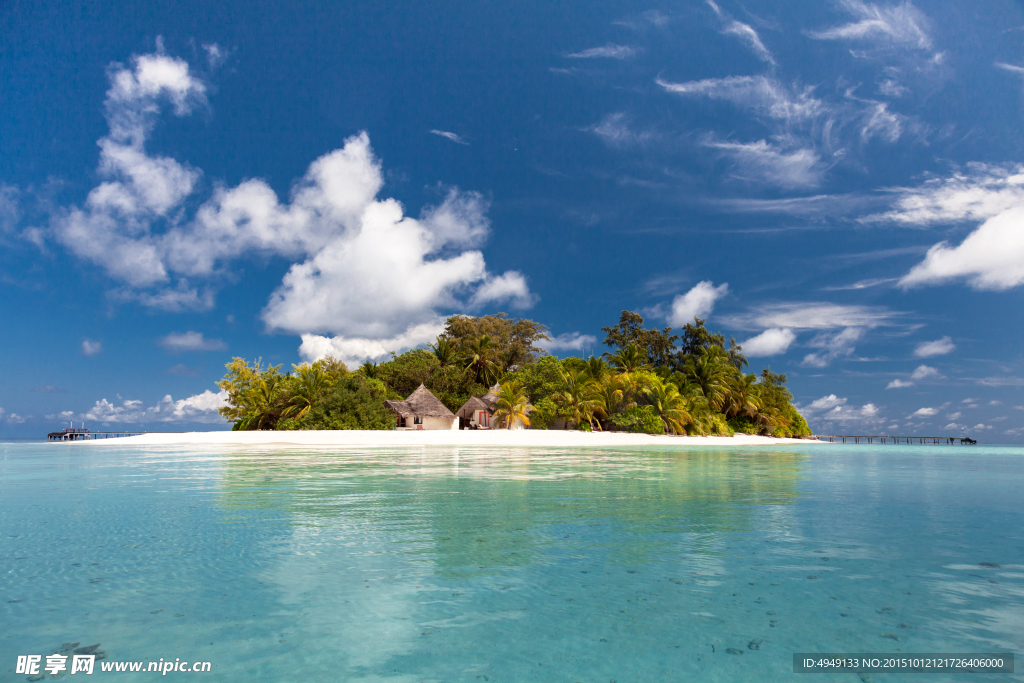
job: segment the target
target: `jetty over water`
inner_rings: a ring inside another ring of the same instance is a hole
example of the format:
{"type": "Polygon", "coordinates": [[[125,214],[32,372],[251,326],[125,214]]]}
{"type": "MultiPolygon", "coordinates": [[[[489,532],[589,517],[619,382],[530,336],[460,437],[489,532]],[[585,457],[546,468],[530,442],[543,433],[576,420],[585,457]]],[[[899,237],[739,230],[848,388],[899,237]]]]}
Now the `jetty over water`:
{"type": "Polygon", "coordinates": [[[977,444],[976,440],[966,437],[928,436],[902,436],[880,435],[816,435],[817,440],[835,443],[864,443],[871,444],[876,442],[882,444],[888,443],[899,444],[923,444],[972,445],[977,444]]]}
{"type": "Polygon", "coordinates": [[[145,434],[150,432],[138,431],[104,432],[93,432],[85,428],[66,428],[58,432],[51,432],[47,434],[48,441],[69,441],[88,440],[134,436],[145,434]]]}

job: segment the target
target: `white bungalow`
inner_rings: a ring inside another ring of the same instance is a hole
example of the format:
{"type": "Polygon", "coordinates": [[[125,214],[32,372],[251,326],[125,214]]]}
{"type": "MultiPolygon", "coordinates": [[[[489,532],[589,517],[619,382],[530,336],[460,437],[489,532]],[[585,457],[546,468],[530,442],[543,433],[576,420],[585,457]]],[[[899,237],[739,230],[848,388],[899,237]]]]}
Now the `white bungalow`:
{"type": "MultiPolygon", "coordinates": [[[[494,405],[498,398],[497,394],[500,389],[500,384],[495,384],[483,397],[471,397],[459,410],[456,414],[459,419],[460,427],[467,429],[496,429],[501,427],[494,419],[495,409],[494,405]]],[[[517,417],[510,429],[525,429],[526,425],[517,417]]],[[[526,412],[532,411],[533,407],[528,405],[526,412]]]]}
{"type": "Polygon", "coordinates": [[[459,426],[459,419],[422,384],[405,400],[401,401],[389,400],[385,401],[385,406],[397,415],[397,430],[457,430],[459,426]]]}

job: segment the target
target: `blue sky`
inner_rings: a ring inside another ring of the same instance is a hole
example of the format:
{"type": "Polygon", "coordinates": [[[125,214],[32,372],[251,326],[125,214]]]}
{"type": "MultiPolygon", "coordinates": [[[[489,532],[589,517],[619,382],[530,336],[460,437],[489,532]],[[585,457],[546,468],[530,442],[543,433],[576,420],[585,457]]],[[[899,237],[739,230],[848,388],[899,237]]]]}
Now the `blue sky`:
{"type": "Polygon", "coordinates": [[[755,371],[766,365],[787,374],[796,400],[819,433],[970,434],[989,443],[1024,441],[1024,356],[1021,351],[1024,268],[1024,14],[1019,3],[859,2],[827,3],[515,3],[511,4],[277,3],[3,3],[0,49],[0,281],[5,309],[0,435],[33,438],[73,418],[89,425],[173,430],[221,427],[215,383],[232,355],[291,364],[330,352],[356,363],[431,341],[446,314],[506,311],[548,324],[554,353],[601,353],[601,331],[625,309],[642,311],[650,324],[677,326],[696,314],[743,343],[755,371]]]}

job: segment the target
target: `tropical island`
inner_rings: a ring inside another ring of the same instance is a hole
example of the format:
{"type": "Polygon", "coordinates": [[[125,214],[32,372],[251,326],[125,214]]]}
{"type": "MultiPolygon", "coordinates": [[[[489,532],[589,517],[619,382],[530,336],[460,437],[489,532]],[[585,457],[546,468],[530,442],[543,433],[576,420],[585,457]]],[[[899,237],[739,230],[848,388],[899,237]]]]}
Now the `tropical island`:
{"type": "Polygon", "coordinates": [[[296,366],[284,375],[277,366],[233,358],[218,386],[227,393],[227,405],[219,410],[235,431],[462,429],[517,429],[709,436],[757,435],[778,438],[805,438],[812,434],[805,420],[793,405],[785,376],[764,368],[760,375],[745,372],[748,363],[736,341],[706,329],[704,320],[697,318],[674,334],[672,328],[646,329],[641,314],[624,310],[617,324],[604,328],[604,344],[613,350],[601,356],[557,358],[543,350],[541,343],[549,339],[546,326],[530,320],[509,318],[505,313],[475,317],[456,315],[448,318],[443,333],[426,349],[413,349],[379,364],[368,362],[353,370],[332,356],[296,366]]]}

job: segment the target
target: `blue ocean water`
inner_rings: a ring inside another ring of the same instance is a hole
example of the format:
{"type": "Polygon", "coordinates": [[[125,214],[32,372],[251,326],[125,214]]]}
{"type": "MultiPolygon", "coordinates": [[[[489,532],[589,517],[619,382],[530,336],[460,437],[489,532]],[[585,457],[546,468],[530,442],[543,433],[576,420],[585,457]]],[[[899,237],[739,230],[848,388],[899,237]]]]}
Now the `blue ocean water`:
{"type": "MultiPolygon", "coordinates": [[[[65,643],[99,644],[109,661],[209,660],[212,674],[168,673],[221,681],[643,681],[922,680],[921,674],[792,674],[793,652],[1024,652],[1024,448],[869,445],[710,449],[454,449],[367,450],[140,447],[106,444],[0,444],[0,680],[22,681],[14,666],[19,654],[53,654],[65,643]]],[[[1024,681],[1020,674],[926,674],[927,680],[1024,681]]],[[[152,679],[153,674],[100,673],[99,678],[152,679]]]]}

